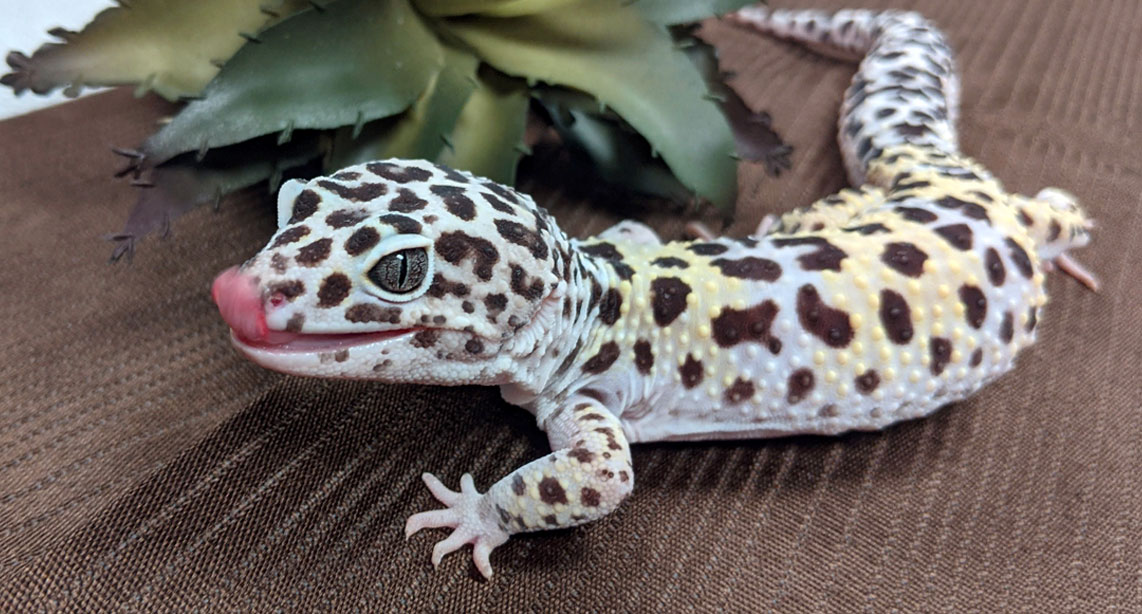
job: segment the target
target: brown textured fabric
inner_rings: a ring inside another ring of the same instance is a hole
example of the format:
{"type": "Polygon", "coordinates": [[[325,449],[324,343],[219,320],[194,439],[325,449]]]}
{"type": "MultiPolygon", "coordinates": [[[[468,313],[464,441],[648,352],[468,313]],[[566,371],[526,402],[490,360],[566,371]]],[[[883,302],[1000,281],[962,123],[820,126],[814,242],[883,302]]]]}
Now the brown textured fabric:
{"type": "MultiPolygon", "coordinates": [[[[269,373],[239,359],[206,292],[214,273],[251,255],[271,233],[273,216],[262,194],[229,198],[219,214],[199,210],[177,223],[172,240],[146,243],[133,266],[107,267],[108,246],[98,235],[118,228],[133,194],[109,176],[118,163],[105,148],[137,142],[168,107],[118,91],[0,124],[0,324],[0,606],[1,610],[484,611],[603,612],[1138,611],[1142,602],[1142,255],[1142,4],[1134,0],[1001,2],[854,2],[921,9],[943,26],[957,49],[964,82],[962,146],[1019,192],[1054,184],[1074,191],[1102,224],[1081,256],[1103,279],[1099,296],[1055,275],[1038,345],[1020,357],[1018,369],[971,400],[881,433],[751,442],[644,445],[635,448],[636,493],[610,518],[581,528],[517,537],[494,553],[495,580],[480,581],[466,549],[433,571],[428,557],[442,530],[403,539],[405,517],[436,505],[418,477],[429,469],[453,485],[468,470],[482,488],[548,448],[528,415],[502,402],[493,388],[451,389],[303,380],[269,373]]],[[[793,170],[777,180],[743,167],[738,220],[728,232],[740,236],[764,214],[807,203],[844,185],[833,129],[838,105],[853,68],[719,24],[707,26],[748,102],[769,111],[795,150],[793,170]]],[[[540,193],[566,227],[578,235],[603,229],[614,217],[540,193]]],[[[680,221],[650,215],[666,236],[677,236],[680,221]]]]}

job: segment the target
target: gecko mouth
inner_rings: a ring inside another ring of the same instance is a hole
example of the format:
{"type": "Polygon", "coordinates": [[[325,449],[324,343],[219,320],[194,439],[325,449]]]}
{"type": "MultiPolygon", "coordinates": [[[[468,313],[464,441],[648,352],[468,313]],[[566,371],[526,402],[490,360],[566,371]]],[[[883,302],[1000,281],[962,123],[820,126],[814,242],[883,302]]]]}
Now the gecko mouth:
{"type": "Polygon", "coordinates": [[[421,330],[412,328],[361,333],[315,334],[294,333],[283,331],[268,331],[256,339],[250,339],[232,328],[231,333],[232,341],[241,348],[276,353],[314,353],[336,351],[370,344],[403,336],[421,330]]]}

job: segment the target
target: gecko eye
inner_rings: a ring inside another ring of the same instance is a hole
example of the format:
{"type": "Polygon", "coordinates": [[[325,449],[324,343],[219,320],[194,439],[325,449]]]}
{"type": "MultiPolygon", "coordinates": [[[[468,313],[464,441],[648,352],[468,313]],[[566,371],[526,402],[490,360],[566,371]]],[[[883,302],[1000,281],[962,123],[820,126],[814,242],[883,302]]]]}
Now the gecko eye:
{"type": "Polygon", "coordinates": [[[367,273],[368,278],[380,288],[394,294],[406,294],[419,288],[427,276],[428,268],[428,256],[425,248],[410,248],[388,254],[381,258],[367,273]]]}

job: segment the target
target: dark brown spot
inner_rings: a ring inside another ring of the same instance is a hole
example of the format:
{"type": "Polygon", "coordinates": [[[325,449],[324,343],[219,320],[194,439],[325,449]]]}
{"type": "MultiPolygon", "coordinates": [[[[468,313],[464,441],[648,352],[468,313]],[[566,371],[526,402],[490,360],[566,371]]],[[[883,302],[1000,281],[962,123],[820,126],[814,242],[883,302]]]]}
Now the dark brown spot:
{"type": "Polygon", "coordinates": [[[1025,331],[1030,332],[1034,330],[1037,324],[1037,309],[1033,306],[1028,309],[1028,320],[1025,331]]]}
{"type": "Polygon", "coordinates": [[[521,204],[521,201],[515,190],[508,188],[492,181],[482,183],[483,187],[491,191],[500,197],[514,204],[521,204]]]}
{"type": "Polygon", "coordinates": [[[982,361],[983,355],[982,349],[976,349],[973,353],[970,360],[970,364],[972,367],[976,367],[980,365],[982,361]]]}
{"type": "Polygon", "coordinates": [[[771,336],[767,343],[767,347],[773,355],[778,355],[782,348],[782,342],[779,338],[771,336]]]}
{"type": "Polygon", "coordinates": [[[543,517],[544,522],[549,526],[554,526],[558,524],[557,516],[553,514],[550,514],[543,517]]]}
{"type": "Polygon", "coordinates": [[[607,325],[612,325],[619,319],[622,302],[622,295],[616,288],[609,288],[603,295],[600,304],[599,317],[602,322],[607,325]]]}
{"type": "Polygon", "coordinates": [[[692,243],[687,248],[688,250],[697,255],[708,256],[719,255],[729,250],[728,247],[722,244],[716,243],[692,243]]]}
{"type": "Polygon", "coordinates": [[[650,343],[644,339],[640,339],[634,344],[635,360],[636,366],[639,372],[645,375],[650,373],[654,363],[654,357],[650,343]]]}
{"type": "Polygon", "coordinates": [[[996,286],[1002,285],[1005,281],[1006,272],[1005,267],[999,254],[994,248],[989,247],[985,253],[985,264],[990,282],[996,286]]]}
{"type": "Polygon", "coordinates": [[[367,251],[376,245],[380,239],[379,233],[372,226],[364,226],[356,231],[347,239],[344,248],[349,255],[356,256],[361,254],[367,251]]]}
{"type": "Polygon", "coordinates": [[[503,294],[492,294],[486,296],[483,301],[486,309],[493,318],[507,307],[507,297],[503,294]]]}
{"type": "Polygon", "coordinates": [[[511,271],[510,287],[512,291],[530,301],[536,301],[542,298],[545,287],[544,282],[538,278],[533,279],[529,285],[524,268],[519,265],[514,263],[510,265],[511,271]]]}
{"type": "Polygon", "coordinates": [[[580,499],[583,505],[590,507],[598,507],[601,502],[601,495],[597,490],[587,487],[581,488],[580,499]]]}
{"type": "Polygon", "coordinates": [[[305,319],[305,315],[301,313],[296,313],[291,316],[287,322],[285,329],[288,332],[297,333],[302,331],[305,319]]]}
{"type": "Polygon", "coordinates": [[[350,279],[345,275],[341,273],[333,273],[326,277],[322,282],[319,288],[317,295],[319,299],[318,306],[324,308],[334,307],[340,304],[348,295],[352,286],[350,279]]]}
{"type": "Polygon", "coordinates": [[[889,339],[898,344],[907,344],[912,338],[914,333],[912,323],[910,307],[902,295],[889,289],[883,289],[880,294],[879,316],[889,339]]]}
{"type": "Polygon", "coordinates": [[[1029,227],[1033,225],[1033,219],[1028,213],[1025,209],[1020,208],[1018,217],[1021,224],[1026,227],[1029,227]]]}
{"type": "Polygon", "coordinates": [[[962,251],[966,251],[972,249],[973,239],[973,234],[969,226],[965,224],[953,224],[939,227],[933,230],[950,243],[954,247],[962,251]]]}
{"type": "Polygon", "coordinates": [[[1009,311],[1004,312],[999,331],[1000,339],[1005,343],[1009,343],[1012,341],[1014,334],[1014,327],[1013,314],[1009,311]]]}
{"type": "Polygon", "coordinates": [[[959,296],[966,310],[965,313],[966,321],[974,328],[980,328],[985,320],[987,309],[987,300],[985,295],[978,287],[964,284],[959,290],[959,296]]]}
{"type": "Polygon", "coordinates": [[[1028,279],[1032,277],[1033,271],[1031,261],[1026,251],[1014,239],[1008,238],[1004,240],[1010,249],[1010,257],[1023,276],[1028,279]]]}
{"type": "Polygon", "coordinates": [[[680,279],[672,277],[656,278],[651,282],[652,300],[652,309],[656,323],[660,326],[665,327],[672,323],[687,307],[686,299],[691,291],[691,287],[680,279]]]}
{"type": "Polygon", "coordinates": [[[299,296],[305,293],[305,287],[302,281],[296,280],[290,280],[273,283],[267,288],[272,295],[279,295],[290,301],[299,296]]]}
{"type": "Polygon", "coordinates": [[[802,327],[825,342],[829,347],[840,348],[848,346],[854,335],[848,312],[830,307],[823,302],[815,286],[806,283],[799,289],[797,301],[797,311],[802,327]]]}
{"type": "Polygon", "coordinates": [[[538,484],[538,491],[542,502],[551,505],[559,503],[565,504],[568,502],[565,491],[556,478],[548,476],[543,478],[538,484]]]}
{"type": "Polygon", "coordinates": [[[703,366],[701,361],[688,354],[684,363],[678,368],[682,379],[681,380],[685,388],[693,388],[702,382],[704,375],[703,366]]]}
{"type": "Polygon", "coordinates": [[[269,247],[274,248],[296,242],[310,233],[310,229],[304,225],[291,227],[281,232],[269,247]]]}
{"type": "Polygon", "coordinates": [[[399,234],[419,234],[423,231],[420,223],[414,219],[404,215],[395,213],[389,213],[378,216],[378,220],[383,223],[393,226],[399,234]]]}
{"type": "Polygon", "coordinates": [[[900,214],[903,219],[910,221],[921,223],[929,223],[938,219],[937,215],[928,210],[914,207],[905,207],[901,206],[894,209],[896,213],[900,214]]]}
{"type": "Polygon", "coordinates": [[[967,217],[975,219],[990,221],[985,208],[977,203],[962,200],[954,197],[948,196],[934,202],[943,208],[957,209],[967,217]]]}
{"type": "Polygon", "coordinates": [[[911,243],[905,242],[893,242],[886,244],[881,260],[887,265],[905,276],[917,278],[922,275],[924,262],[927,258],[927,254],[911,243]]]}
{"type": "Polygon", "coordinates": [[[526,486],[524,481],[519,474],[514,475],[512,480],[511,487],[514,493],[518,496],[522,496],[526,491],[526,486]]]}
{"type": "Polygon", "coordinates": [[[480,340],[476,339],[469,339],[465,344],[465,349],[468,353],[475,354],[481,354],[484,350],[484,345],[480,340]]]}
{"type": "Polygon", "coordinates": [[[815,382],[815,378],[812,370],[808,368],[802,368],[795,371],[789,376],[788,381],[787,402],[794,404],[799,402],[805,398],[812,390],[815,382]]]}
{"type": "Polygon", "coordinates": [[[434,185],[430,187],[430,191],[441,198],[447,210],[452,214],[464,221],[470,221],[474,219],[476,214],[476,210],[475,203],[466,195],[468,188],[453,186],[434,185]]]}
{"type": "Polygon", "coordinates": [[[346,348],[338,351],[334,355],[334,360],[337,362],[345,362],[349,357],[349,352],[346,348]]]}
{"type": "MultiPolygon", "coordinates": [[[[582,416],[581,417],[582,420],[600,421],[604,421],[607,419],[603,415],[593,412],[582,416]]],[[[589,404],[583,404],[590,408],[592,406],[589,404]]]]}
{"type": "Polygon", "coordinates": [[[616,361],[620,354],[619,346],[615,342],[611,341],[606,343],[601,346],[597,354],[588,359],[583,365],[582,369],[585,373],[598,374],[607,370],[616,361]]]}
{"type": "Polygon", "coordinates": [[[622,260],[623,256],[613,244],[604,241],[592,244],[581,246],[580,251],[591,256],[599,257],[608,260],[622,260]]]}
{"type": "Polygon", "coordinates": [[[426,294],[434,298],[442,298],[448,294],[452,294],[459,297],[465,297],[469,295],[470,291],[469,286],[461,282],[454,282],[448,279],[438,272],[433,279],[426,294]]]}
{"type": "Polygon", "coordinates": [[[440,333],[434,329],[424,329],[416,333],[411,340],[411,345],[422,349],[432,347],[438,340],[440,333]]]}
{"type": "Polygon", "coordinates": [[[1057,240],[1061,233],[1061,226],[1059,222],[1055,219],[1051,219],[1051,220],[1048,226],[1048,230],[1047,241],[1050,242],[1057,240]]]}
{"type": "Polygon", "coordinates": [[[881,233],[887,233],[891,232],[889,228],[879,223],[873,223],[854,227],[844,228],[843,231],[848,232],[853,232],[858,233],[864,236],[881,233]]]}
{"type": "Polygon", "coordinates": [[[427,180],[432,176],[431,172],[421,168],[404,166],[387,162],[371,162],[366,165],[366,169],[370,172],[374,174],[394,182],[403,184],[414,181],[421,182],[427,180]]]}
{"type": "Polygon", "coordinates": [[[879,386],[880,378],[878,372],[872,369],[870,369],[856,377],[854,381],[856,389],[861,393],[867,395],[872,393],[879,386]]]}
{"type": "Polygon", "coordinates": [[[372,304],[355,304],[346,310],[345,317],[348,321],[356,323],[363,323],[372,322],[396,324],[400,322],[401,309],[398,307],[382,307],[372,304]]]}
{"type": "Polygon", "coordinates": [[[511,215],[517,215],[513,206],[504,202],[495,196],[485,192],[479,192],[480,196],[484,198],[495,210],[511,215]]]}
{"type": "Polygon", "coordinates": [[[778,263],[768,259],[749,256],[737,260],[717,259],[713,260],[711,264],[720,268],[723,274],[727,276],[753,280],[775,281],[781,276],[782,270],[778,263]]]}
{"type": "MultiPolygon", "coordinates": [[[[621,450],[622,446],[618,443],[614,433],[610,427],[599,427],[594,429],[594,431],[603,435],[608,439],[607,447],[612,450],[621,450]]],[[[604,458],[609,458],[608,454],[604,452],[604,458]]]]}
{"type": "Polygon", "coordinates": [[[715,341],[722,347],[729,347],[741,342],[750,341],[758,343],[767,343],[770,339],[770,327],[775,318],[779,308],[773,300],[767,300],[745,310],[738,310],[727,307],[712,322],[712,330],[715,341]]]}
{"type": "Polygon", "coordinates": [[[494,265],[499,261],[499,253],[493,244],[486,239],[470,235],[462,231],[443,232],[434,245],[435,251],[447,262],[451,264],[457,264],[466,258],[472,257],[475,261],[473,270],[481,281],[487,281],[491,279],[494,265]]]}
{"type": "Polygon", "coordinates": [[[775,238],[772,243],[778,247],[784,247],[806,245],[815,245],[817,249],[799,256],[798,260],[803,270],[810,271],[830,270],[839,272],[841,268],[840,263],[847,255],[844,251],[834,246],[826,240],[820,237],[775,238]]]}
{"type": "Polygon", "coordinates": [[[366,202],[377,198],[387,193],[387,186],[382,183],[368,183],[355,186],[351,186],[324,179],[317,181],[318,186],[327,190],[346,200],[357,202],[366,202]]]}
{"type": "Polygon", "coordinates": [[[674,257],[659,257],[651,262],[651,264],[657,266],[665,268],[674,268],[685,269],[689,267],[689,265],[685,260],[674,257]]]}
{"type": "Polygon", "coordinates": [[[624,470],[619,472],[619,475],[620,481],[625,482],[629,481],[629,477],[628,473],[624,470]]]}
{"type": "Polygon", "coordinates": [[[727,402],[735,404],[751,399],[755,391],[755,387],[752,382],[739,377],[734,382],[725,392],[724,397],[727,402]]]}
{"type": "Polygon", "coordinates": [[[288,259],[280,253],[276,252],[272,254],[270,262],[271,264],[271,268],[276,272],[283,275],[289,267],[288,259]]]}
{"type": "Polygon", "coordinates": [[[400,188],[396,197],[391,200],[388,207],[390,211],[401,213],[408,213],[422,209],[427,206],[428,202],[424,199],[419,197],[412,191],[407,188],[400,188]]]}
{"type": "Polygon", "coordinates": [[[308,267],[316,266],[325,260],[330,255],[331,249],[332,239],[328,238],[324,238],[313,242],[301,248],[295,258],[297,263],[308,267]]]}
{"type": "Polygon", "coordinates": [[[568,452],[568,456],[575,459],[582,464],[590,463],[594,458],[595,454],[585,448],[576,447],[568,452]]]}
{"type": "Polygon", "coordinates": [[[334,228],[342,228],[356,225],[368,217],[367,213],[361,210],[342,209],[329,214],[325,219],[326,224],[334,228]]]}
{"type": "Polygon", "coordinates": [[[307,218],[316,212],[321,202],[321,198],[317,193],[310,189],[306,189],[299,193],[294,201],[291,212],[291,217],[288,221],[288,224],[295,224],[307,218]]]}
{"type": "Polygon", "coordinates": [[[496,219],[494,223],[500,235],[509,242],[527,248],[533,256],[539,259],[546,259],[548,254],[548,246],[537,232],[527,228],[521,224],[510,220],[496,219]]]}
{"type": "Polygon", "coordinates": [[[950,340],[940,337],[932,337],[930,340],[930,352],[931,356],[930,369],[933,375],[940,375],[951,360],[952,350],[952,345],[950,340]]]}

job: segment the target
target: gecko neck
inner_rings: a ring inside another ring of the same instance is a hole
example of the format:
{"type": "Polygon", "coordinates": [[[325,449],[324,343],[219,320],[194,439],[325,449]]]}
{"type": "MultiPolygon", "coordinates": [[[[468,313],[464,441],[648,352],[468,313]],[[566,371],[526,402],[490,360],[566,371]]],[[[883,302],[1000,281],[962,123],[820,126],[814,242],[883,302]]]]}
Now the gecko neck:
{"type": "Polygon", "coordinates": [[[553,290],[531,323],[516,336],[510,352],[519,357],[511,382],[501,385],[501,395],[510,403],[541,413],[547,407],[566,397],[581,376],[582,352],[602,330],[601,313],[610,307],[608,297],[622,280],[613,263],[606,258],[584,252],[576,240],[568,243],[569,271],[566,281],[553,290]]]}

